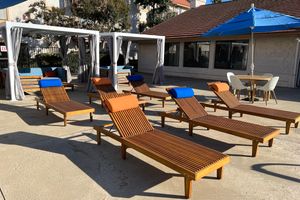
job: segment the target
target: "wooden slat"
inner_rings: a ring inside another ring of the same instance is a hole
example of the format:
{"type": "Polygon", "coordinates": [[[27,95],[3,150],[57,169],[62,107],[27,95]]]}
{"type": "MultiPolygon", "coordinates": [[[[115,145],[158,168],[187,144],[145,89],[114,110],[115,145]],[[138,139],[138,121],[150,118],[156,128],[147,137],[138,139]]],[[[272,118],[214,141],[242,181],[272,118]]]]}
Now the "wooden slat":
{"type": "Polygon", "coordinates": [[[195,97],[190,97],[192,98],[183,98],[179,99],[177,98],[173,98],[176,103],[180,108],[188,117],[188,118],[192,120],[193,119],[208,115],[208,114],[195,97]]]}
{"type": "Polygon", "coordinates": [[[70,101],[70,100],[66,92],[64,87],[62,85],[61,87],[57,87],[41,88],[41,93],[42,91],[43,98],[46,103],[59,102],[63,102],[70,101]]]}
{"type": "Polygon", "coordinates": [[[110,113],[111,118],[112,118],[116,125],[118,130],[122,137],[126,138],[134,135],[138,135],[153,130],[153,128],[147,119],[142,111],[139,107],[133,109],[122,111],[121,111],[114,113],[110,113]]]}

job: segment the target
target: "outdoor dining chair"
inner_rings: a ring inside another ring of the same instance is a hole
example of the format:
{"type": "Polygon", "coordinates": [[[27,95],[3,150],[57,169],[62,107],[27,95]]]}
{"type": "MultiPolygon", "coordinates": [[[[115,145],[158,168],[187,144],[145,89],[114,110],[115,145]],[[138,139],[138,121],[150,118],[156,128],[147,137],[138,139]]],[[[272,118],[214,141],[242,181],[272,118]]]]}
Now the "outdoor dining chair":
{"type": "Polygon", "coordinates": [[[249,99],[250,101],[251,91],[252,90],[250,86],[245,86],[237,76],[233,75],[234,76],[230,76],[231,84],[233,90],[236,91],[237,96],[240,101],[240,91],[242,90],[246,90],[248,94],[249,99]]]}
{"type": "Polygon", "coordinates": [[[273,96],[275,100],[275,101],[277,105],[277,100],[276,95],[274,90],[278,82],[279,78],[277,75],[276,77],[274,77],[263,86],[257,86],[256,90],[257,89],[259,91],[263,91],[264,95],[263,94],[263,98],[265,101],[265,102],[267,106],[267,102],[273,93],[273,96]]]}

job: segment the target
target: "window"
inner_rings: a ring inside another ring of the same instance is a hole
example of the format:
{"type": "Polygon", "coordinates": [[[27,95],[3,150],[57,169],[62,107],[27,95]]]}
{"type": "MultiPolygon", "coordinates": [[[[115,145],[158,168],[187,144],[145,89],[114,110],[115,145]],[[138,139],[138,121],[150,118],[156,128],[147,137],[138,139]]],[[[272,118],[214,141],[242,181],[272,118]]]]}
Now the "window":
{"type": "Polygon", "coordinates": [[[215,68],[218,69],[225,69],[242,70],[246,70],[247,66],[248,48],[248,41],[217,41],[216,43],[215,64],[215,68]]]}
{"type": "Polygon", "coordinates": [[[165,66],[179,66],[179,45],[180,47],[179,43],[166,43],[165,46],[165,66]]]}
{"type": "Polygon", "coordinates": [[[210,43],[208,42],[186,42],[184,45],[184,67],[206,68],[208,68],[209,64],[209,49],[210,43]]]}
{"type": "Polygon", "coordinates": [[[2,19],[6,20],[7,19],[6,10],[7,9],[0,9],[0,19],[2,19]]]}

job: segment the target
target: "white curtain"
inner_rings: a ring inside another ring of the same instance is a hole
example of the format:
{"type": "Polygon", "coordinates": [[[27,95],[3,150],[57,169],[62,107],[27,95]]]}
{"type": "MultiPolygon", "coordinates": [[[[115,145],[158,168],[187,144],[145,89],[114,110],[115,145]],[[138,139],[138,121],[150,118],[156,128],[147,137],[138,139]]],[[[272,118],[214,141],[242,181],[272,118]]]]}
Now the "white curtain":
{"type": "Polygon", "coordinates": [[[99,76],[98,71],[97,73],[99,65],[98,67],[97,65],[96,56],[97,50],[96,45],[100,45],[98,44],[97,43],[96,36],[90,36],[89,39],[90,47],[91,65],[89,71],[88,83],[87,87],[87,91],[89,92],[93,92],[94,90],[93,85],[90,79],[92,77],[99,76]]]}
{"type": "Polygon", "coordinates": [[[66,73],[66,80],[68,83],[71,82],[72,79],[70,70],[68,66],[67,65],[67,54],[69,45],[71,41],[71,37],[61,37],[59,41],[60,46],[60,50],[62,61],[63,68],[65,69],[66,73]]]}
{"type": "Polygon", "coordinates": [[[122,51],[124,58],[124,65],[128,65],[129,64],[129,60],[130,50],[132,42],[131,41],[127,41],[126,44],[122,45],[122,51]]]}
{"type": "MultiPolygon", "coordinates": [[[[12,28],[11,31],[11,36],[12,48],[10,53],[13,55],[13,62],[9,63],[9,67],[13,67],[14,84],[14,88],[10,88],[10,84],[9,77],[10,77],[9,70],[6,76],[5,90],[6,96],[8,99],[11,95],[11,93],[14,93],[17,100],[23,100],[25,97],[23,89],[21,82],[17,65],[18,58],[21,44],[23,28],[12,28]]],[[[6,44],[7,46],[7,40],[6,29],[3,29],[2,33],[2,37],[3,37],[6,44]]]]}
{"type": "Polygon", "coordinates": [[[157,42],[157,62],[156,66],[152,79],[152,83],[155,84],[162,84],[164,81],[164,73],[163,69],[164,61],[163,51],[164,53],[163,41],[162,39],[158,39],[157,42]]]}
{"type": "Polygon", "coordinates": [[[88,78],[88,67],[86,61],[86,52],[85,39],[81,37],[78,38],[79,57],[79,63],[78,80],[81,82],[87,82],[88,78]]]}
{"type": "Polygon", "coordinates": [[[121,50],[123,38],[121,37],[117,37],[116,40],[116,49],[113,49],[113,38],[111,37],[107,38],[106,37],[107,43],[108,41],[109,52],[111,63],[111,67],[109,71],[109,77],[111,80],[115,80],[113,78],[113,68],[118,66],[117,65],[117,64],[121,50]],[[115,51],[117,56],[115,62],[113,56],[114,55],[113,52],[115,51]]]}

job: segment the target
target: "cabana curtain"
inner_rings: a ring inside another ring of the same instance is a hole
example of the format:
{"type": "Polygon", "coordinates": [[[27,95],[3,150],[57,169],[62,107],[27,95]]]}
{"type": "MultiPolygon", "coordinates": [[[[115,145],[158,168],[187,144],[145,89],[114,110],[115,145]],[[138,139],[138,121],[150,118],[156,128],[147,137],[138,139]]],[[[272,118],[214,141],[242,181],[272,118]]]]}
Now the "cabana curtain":
{"type": "Polygon", "coordinates": [[[100,45],[96,43],[98,42],[97,41],[95,36],[90,36],[92,37],[89,37],[90,46],[91,64],[89,71],[89,75],[87,89],[88,92],[93,92],[93,85],[90,79],[92,77],[99,77],[99,66],[97,66],[96,56],[97,50],[96,45],[100,45]]]}
{"type": "MultiPolygon", "coordinates": [[[[13,63],[9,63],[9,68],[13,67],[14,87],[10,89],[10,82],[9,78],[11,75],[9,74],[9,70],[8,69],[8,73],[6,77],[5,89],[6,97],[10,99],[11,93],[14,93],[17,100],[23,100],[25,97],[23,89],[21,84],[17,63],[20,49],[23,29],[21,28],[12,28],[11,31],[11,36],[12,48],[9,53],[11,53],[13,58],[13,63]]],[[[6,44],[7,46],[7,40],[6,29],[4,29],[2,36],[3,37],[6,44]]]]}
{"type": "Polygon", "coordinates": [[[122,51],[124,58],[124,65],[128,65],[129,64],[129,60],[130,50],[132,42],[131,41],[127,41],[126,44],[122,45],[122,51]]]}
{"type": "Polygon", "coordinates": [[[162,84],[164,81],[164,70],[163,72],[164,57],[162,56],[163,54],[164,49],[163,46],[163,40],[159,39],[157,41],[157,64],[153,75],[152,82],[154,84],[162,84]]]}
{"type": "Polygon", "coordinates": [[[88,67],[86,63],[86,52],[85,39],[81,37],[78,38],[79,57],[79,65],[78,80],[81,82],[87,82],[88,78],[88,67]]]}
{"type": "Polygon", "coordinates": [[[67,65],[67,55],[68,49],[71,39],[71,37],[61,37],[59,41],[60,47],[60,51],[62,59],[62,63],[63,67],[66,71],[66,78],[68,83],[71,82],[72,78],[71,77],[71,73],[69,67],[67,65]]]}

